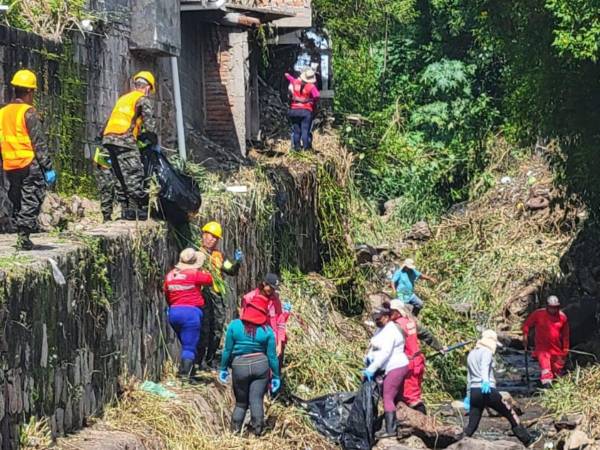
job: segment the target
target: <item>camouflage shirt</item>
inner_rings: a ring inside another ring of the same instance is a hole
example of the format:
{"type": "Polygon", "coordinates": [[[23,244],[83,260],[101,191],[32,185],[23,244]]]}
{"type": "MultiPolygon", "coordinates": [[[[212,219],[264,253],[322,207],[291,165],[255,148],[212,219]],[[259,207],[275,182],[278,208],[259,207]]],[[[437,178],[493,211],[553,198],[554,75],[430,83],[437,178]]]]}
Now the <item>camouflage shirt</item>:
{"type": "Polygon", "coordinates": [[[25,117],[26,124],[35,153],[35,157],[41,169],[45,172],[52,170],[52,163],[50,157],[50,153],[47,142],[41,119],[35,108],[32,107],[26,112],[25,117]]]}
{"type": "Polygon", "coordinates": [[[143,96],[136,102],[136,114],[128,131],[121,135],[110,135],[104,136],[102,141],[103,145],[112,145],[132,149],[138,149],[137,141],[133,134],[133,130],[135,126],[136,119],[141,116],[142,120],[142,132],[148,134],[152,134],[156,135],[157,131],[157,123],[152,102],[147,96],[143,96]]]}

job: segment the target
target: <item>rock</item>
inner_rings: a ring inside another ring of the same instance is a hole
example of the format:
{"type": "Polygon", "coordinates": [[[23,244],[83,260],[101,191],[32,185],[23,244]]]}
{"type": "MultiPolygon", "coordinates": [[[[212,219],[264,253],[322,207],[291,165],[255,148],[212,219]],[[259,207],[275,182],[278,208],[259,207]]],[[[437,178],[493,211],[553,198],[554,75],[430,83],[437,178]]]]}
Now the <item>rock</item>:
{"type": "Polygon", "coordinates": [[[407,438],[400,441],[402,445],[403,444],[412,449],[426,449],[427,447],[423,441],[419,438],[416,436],[411,436],[407,438]]]}
{"type": "Polygon", "coordinates": [[[548,198],[542,197],[530,197],[526,202],[525,206],[530,210],[539,210],[544,209],[549,207],[550,202],[548,198]]]}
{"type": "Polygon", "coordinates": [[[355,253],[358,265],[368,264],[373,262],[378,253],[376,249],[369,245],[365,244],[360,244],[355,246],[355,253]]]}
{"type": "MultiPolygon", "coordinates": [[[[377,443],[373,450],[412,450],[412,447],[403,444],[398,442],[397,438],[386,438],[384,439],[380,439],[377,443]]],[[[421,448],[423,447],[418,447],[421,448]]]]}
{"type": "Polygon", "coordinates": [[[444,448],[458,441],[462,435],[462,429],[457,426],[449,426],[441,424],[433,417],[425,415],[411,408],[400,402],[397,411],[397,416],[399,423],[403,429],[401,433],[410,429],[412,434],[420,438],[429,448],[444,448]]]}
{"type": "Polygon", "coordinates": [[[143,443],[140,438],[132,434],[124,432],[112,430],[98,430],[91,429],[84,430],[68,438],[60,439],[57,443],[59,448],[66,450],[146,450],[147,448],[143,443]]]}
{"type": "Polygon", "coordinates": [[[451,303],[449,305],[451,309],[459,314],[466,315],[464,316],[469,316],[471,312],[473,305],[470,303],[451,303]]]}
{"type": "Polygon", "coordinates": [[[449,450],[522,450],[524,447],[520,443],[504,440],[489,441],[466,437],[446,448],[449,450]]]}
{"type": "Polygon", "coordinates": [[[432,233],[430,227],[426,221],[420,221],[413,225],[411,230],[406,236],[406,240],[422,241],[426,241],[432,237],[432,233]]]}
{"type": "Polygon", "coordinates": [[[590,439],[586,433],[580,430],[572,430],[566,440],[564,447],[565,450],[572,450],[585,448],[585,447],[594,443],[594,441],[590,439]]]}
{"type": "Polygon", "coordinates": [[[387,294],[382,292],[377,292],[379,293],[373,293],[368,295],[368,298],[371,309],[378,307],[384,302],[392,300],[392,298],[388,295],[387,294]]]}
{"type": "Polygon", "coordinates": [[[390,216],[401,202],[402,202],[402,198],[394,198],[396,199],[391,199],[385,202],[383,207],[384,211],[384,216],[390,216]]]}
{"type": "Polygon", "coordinates": [[[560,419],[554,422],[554,426],[558,432],[559,431],[565,429],[570,430],[574,430],[577,426],[581,424],[583,420],[583,416],[580,414],[570,414],[560,418],[560,419]]]}

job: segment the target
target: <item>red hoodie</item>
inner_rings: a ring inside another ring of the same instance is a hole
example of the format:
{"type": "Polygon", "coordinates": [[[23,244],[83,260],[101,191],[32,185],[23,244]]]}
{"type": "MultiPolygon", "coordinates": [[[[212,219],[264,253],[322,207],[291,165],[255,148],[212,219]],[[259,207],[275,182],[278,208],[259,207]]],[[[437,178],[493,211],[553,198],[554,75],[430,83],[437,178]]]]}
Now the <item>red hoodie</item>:
{"type": "MultiPolygon", "coordinates": [[[[276,337],[276,344],[285,343],[287,339],[286,335],[287,323],[289,317],[289,313],[283,311],[281,302],[277,294],[275,293],[268,297],[269,302],[268,307],[268,323],[275,333],[276,337]]],[[[242,297],[241,308],[243,311],[247,303],[251,301],[255,296],[260,295],[260,289],[256,288],[255,290],[249,292],[242,297]]]]}
{"type": "Polygon", "coordinates": [[[186,269],[180,270],[176,268],[167,273],[163,288],[170,306],[188,306],[203,307],[205,303],[201,290],[201,286],[211,286],[213,282],[212,276],[208,273],[195,269],[186,269]]]}

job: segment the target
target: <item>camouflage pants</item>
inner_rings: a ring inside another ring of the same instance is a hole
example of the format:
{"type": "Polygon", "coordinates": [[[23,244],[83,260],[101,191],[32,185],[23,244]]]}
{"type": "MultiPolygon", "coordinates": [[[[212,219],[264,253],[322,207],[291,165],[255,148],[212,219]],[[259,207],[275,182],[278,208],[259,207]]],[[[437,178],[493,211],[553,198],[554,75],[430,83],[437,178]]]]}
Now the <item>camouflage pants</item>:
{"type": "Polygon", "coordinates": [[[123,208],[126,208],[126,200],[124,197],[120,184],[114,175],[111,168],[105,168],[95,165],[95,174],[100,194],[101,211],[104,217],[111,216],[113,211],[113,205],[117,202],[121,204],[123,208]]]}
{"type": "Polygon", "coordinates": [[[206,303],[204,309],[204,315],[197,355],[197,363],[200,364],[203,360],[209,365],[219,362],[214,359],[221,344],[221,340],[223,335],[226,317],[226,307],[224,299],[221,296],[210,289],[203,289],[203,295],[206,303]]]}
{"type": "Polygon", "coordinates": [[[12,218],[19,231],[28,232],[35,232],[38,227],[38,218],[46,192],[46,185],[43,173],[35,159],[31,165],[25,168],[7,171],[6,175],[10,185],[8,193],[8,196],[13,206],[12,218]]]}
{"type": "Polygon", "coordinates": [[[140,209],[146,209],[147,198],[147,194],[144,188],[144,169],[139,150],[126,148],[112,145],[106,145],[110,155],[113,173],[120,185],[120,190],[122,193],[122,201],[125,207],[133,210],[140,209]]]}

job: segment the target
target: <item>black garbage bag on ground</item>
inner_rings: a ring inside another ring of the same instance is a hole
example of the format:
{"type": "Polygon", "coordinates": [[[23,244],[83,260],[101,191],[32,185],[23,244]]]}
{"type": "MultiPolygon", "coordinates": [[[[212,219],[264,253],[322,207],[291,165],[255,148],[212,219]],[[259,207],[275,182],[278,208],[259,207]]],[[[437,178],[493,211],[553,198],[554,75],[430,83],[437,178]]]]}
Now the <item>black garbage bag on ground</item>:
{"type": "Polygon", "coordinates": [[[377,406],[379,399],[379,390],[376,382],[364,382],[357,393],[337,393],[317,398],[307,402],[306,407],[313,422],[318,431],[332,440],[338,443],[346,450],[370,450],[375,442],[374,436],[377,425],[377,406]]]}
{"type": "Polygon", "coordinates": [[[158,217],[164,219],[173,224],[177,225],[187,222],[188,214],[197,212],[201,205],[201,195],[200,190],[195,180],[174,168],[163,153],[150,150],[145,150],[145,156],[144,160],[145,172],[147,178],[155,177],[159,185],[160,189],[158,196],[159,206],[158,217]]]}

